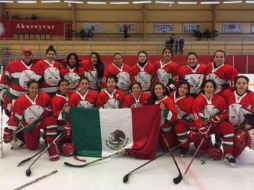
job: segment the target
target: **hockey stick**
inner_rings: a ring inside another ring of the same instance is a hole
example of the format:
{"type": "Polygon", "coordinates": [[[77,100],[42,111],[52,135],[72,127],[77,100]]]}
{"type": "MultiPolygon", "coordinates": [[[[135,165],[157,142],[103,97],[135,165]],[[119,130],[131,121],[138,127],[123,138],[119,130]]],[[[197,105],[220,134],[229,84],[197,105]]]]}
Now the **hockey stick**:
{"type": "MultiPolygon", "coordinates": [[[[199,151],[199,150],[201,147],[205,139],[205,137],[203,137],[194,154],[192,157],[192,158],[190,162],[185,170],[184,174],[182,175],[180,175],[174,178],[173,180],[175,184],[177,184],[181,182],[183,178],[187,173],[190,167],[196,156],[199,151]]],[[[207,131],[209,134],[210,128],[211,130],[212,125],[210,125],[207,131]]]]}
{"type": "Polygon", "coordinates": [[[64,165],[71,167],[78,168],[82,168],[92,164],[106,159],[120,154],[121,153],[125,151],[125,149],[121,149],[123,150],[120,150],[110,155],[100,158],[88,163],[80,165],[77,165],[66,162],[64,162],[64,165]]]}
{"type": "Polygon", "coordinates": [[[127,183],[129,179],[129,176],[134,172],[148,164],[153,161],[157,159],[167,153],[168,152],[164,152],[160,154],[156,157],[157,158],[148,161],[138,167],[126,174],[123,178],[123,183],[127,183]]]}
{"type": "Polygon", "coordinates": [[[39,155],[29,166],[26,171],[26,176],[30,176],[31,174],[31,168],[40,157],[50,148],[52,144],[56,142],[59,138],[63,136],[63,132],[61,132],[54,140],[52,143],[47,145],[47,146],[39,155]]]}
{"type": "Polygon", "coordinates": [[[45,150],[45,148],[48,148],[46,147],[44,148],[38,152],[32,156],[26,159],[25,159],[18,163],[17,167],[18,167],[29,161],[33,158],[40,154],[41,153],[45,150]]]}
{"type": "MultiPolygon", "coordinates": [[[[126,174],[123,178],[123,183],[127,183],[129,179],[129,176],[134,172],[138,170],[148,164],[151,163],[151,162],[156,160],[160,157],[169,152],[164,152],[160,154],[155,158],[156,159],[150,160],[148,161],[138,167],[126,174]]],[[[171,151],[172,151],[179,147],[179,146],[183,143],[179,144],[171,149],[171,151]]]]}
{"type": "Polygon", "coordinates": [[[36,178],[36,179],[29,182],[21,186],[14,189],[15,190],[19,190],[24,188],[37,182],[41,180],[54,174],[58,172],[58,170],[55,170],[51,172],[38,178],[36,178]]]}
{"type": "MultiPolygon", "coordinates": [[[[162,135],[163,139],[166,145],[171,156],[178,171],[178,177],[176,178],[182,178],[182,174],[180,169],[174,156],[171,149],[170,148],[168,143],[163,134],[162,135]]],[[[173,181],[176,185],[177,184],[175,179],[174,177],[173,181]]]]}

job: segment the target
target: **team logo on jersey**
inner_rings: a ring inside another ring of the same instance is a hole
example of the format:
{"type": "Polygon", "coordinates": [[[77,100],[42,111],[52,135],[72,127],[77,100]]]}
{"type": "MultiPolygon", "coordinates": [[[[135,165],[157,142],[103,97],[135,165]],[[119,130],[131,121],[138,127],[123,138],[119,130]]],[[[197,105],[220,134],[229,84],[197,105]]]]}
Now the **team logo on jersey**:
{"type": "Polygon", "coordinates": [[[64,77],[67,81],[68,79],[69,84],[69,88],[72,89],[73,89],[78,86],[80,77],[78,76],[79,75],[73,72],[70,72],[66,74],[65,73],[64,77]]]}
{"type": "Polygon", "coordinates": [[[229,119],[230,123],[231,123],[236,126],[241,124],[244,123],[245,119],[244,115],[247,114],[251,113],[250,112],[244,109],[243,109],[241,104],[233,104],[229,106],[229,119]]]}
{"type": "Polygon", "coordinates": [[[159,68],[157,71],[158,78],[160,83],[161,83],[165,86],[164,87],[168,85],[170,79],[173,80],[172,74],[166,72],[163,68],[159,68]]]}
{"type": "Polygon", "coordinates": [[[124,90],[128,90],[130,86],[130,77],[129,73],[125,72],[119,72],[117,75],[118,80],[117,87],[118,85],[119,89],[124,90]]]}
{"type": "Polygon", "coordinates": [[[100,86],[100,84],[97,85],[97,84],[99,81],[96,76],[97,76],[97,71],[91,71],[89,72],[84,72],[84,76],[88,78],[89,79],[90,87],[93,89],[98,89],[98,86],[100,86]]]}
{"type": "Polygon", "coordinates": [[[223,87],[226,83],[226,80],[220,79],[215,73],[211,73],[205,78],[208,80],[213,80],[216,84],[217,87],[216,88],[214,93],[216,94],[217,93],[221,91],[223,87]]]}
{"type": "Polygon", "coordinates": [[[1,36],[5,33],[5,29],[2,22],[0,22],[0,36],[1,36]]]}
{"type": "Polygon", "coordinates": [[[193,94],[198,94],[201,90],[201,86],[203,82],[204,78],[204,75],[202,74],[187,74],[189,75],[185,75],[185,77],[184,77],[190,85],[190,93],[193,94]]]}
{"type": "Polygon", "coordinates": [[[209,119],[213,117],[219,113],[219,109],[217,108],[213,105],[206,105],[205,109],[204,110],[204,116],[203,114],[204,118],[205,119],[209,119]]]}
{"type": "Polygon", "coordinates": [[[115,132],[110,133],[110,135],[106,141],[106,143],[107,147],[111,149],[112,150],[119,150],[124,148],[128,142],[129,140],[129,138],[126,138],[126,137],[125,133],[121,130],[118,129],[114,131],[115,132]]]}
{"type": "Polygon", "coordinates": [[[142,88],[143,91],[148,90],[151,85],[152,76],[146,72],[142,72],[144,71],[140,72],[136,75],[136,76],[135,78],[137,82],[139,82],[141,84],[142,88]]]}
{"type": "Polygon", "coordinates": [[[133,104],[132,103],[131,108],[138,108],[143,107],[142,104],[141,104],[138,102],[137,102],[133,104]]]}
{"type": "Polygon", "coordinates": [[[53,67],[49,67],[45,70],[44,75],[45,82],[51,86],[57,86],[59,81],[60,81],[61,77],[60,76],[59,70],[57,68],[53,67]]]}
{"type": "Polygon", "coordinates": [[[113,99],[112,98],[108,100],[106,104],[104,104],[104,108],[107,109],[115,109],[119,108],[119,100],[113,99]]]}
{"type": "Polygon", "coordinates": [[[79,108],[92,108],[93,106],[94,105],[87,101],[80,101],[77,106],[79,108]]]}
{"type": "Polygon", "coordinates": [[[24,111],[24,118],[27,123],[30,124],[34,122],[40,118],[44,110],[43,107],[42,107],[38,105],[33,105],[29,107],[24,111]]]}
{"type": "Polygon", "coordinates": [[[40,76],[36,74],[34,74],[36,73],[30,70],[24,70],[21,74],[19,79],[19,83],[22,88],[26,90],[28,89],[27,84],[30,80],[34,80],[38,81],[40,78],[40,76]]]}

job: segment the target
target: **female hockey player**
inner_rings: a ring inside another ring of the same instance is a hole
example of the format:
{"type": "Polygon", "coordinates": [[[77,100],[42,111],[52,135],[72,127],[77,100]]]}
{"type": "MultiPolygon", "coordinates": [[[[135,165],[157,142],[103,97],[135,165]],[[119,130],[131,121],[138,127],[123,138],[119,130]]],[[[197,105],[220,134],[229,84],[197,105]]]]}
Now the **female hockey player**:
{"type": "Polygon", "coordinates": [[[206,80],[202,86],[202,93],[196,97],[193,103],[193,107],[192,109],[194,117],[194,123],[198,130],[197,137],[194,142],[195,146],[197,146],[202,142],[202,148],[203,150],[207,151],[208,155],[212,157],[219,152],[220,152],[219,148],[215,149],[211,146],[209,135],[214,134],[223,139],[223,144],[224,156],[225,160],[229,162],[230,165],[234,166],[236,161],[233,155],[234,128],[227,120],[228,115],[227,110],[227,105],[224,99],[219,95],[214,94],[216,87],[216,83],[212,80],[206,80]],[[204,139],[203,141],[200,139],[204,139]]]}
{"type": "Polygon", "coordinates": [[[112,109],[114,109],[121,108],[123,103],[124,97],[125,96],[124,92],[118,89],[116,89],[117,79],[118,78],[114,75],[109,75],[106,80],[107,88],[102,90],[98,95],[97,101],[96,104],[97,108],[112,109]]]}
{"type": "Polygon", "coordinates": [[[132,80],[134,80],[140,83],[142,87],[142,91],[146,91],[150,92],[151,89],[154,81],[155,79],[155,69],[153,64],[148,62],[148,57],[147,52],[143,51],[139,51],[137,57],[137,61],[138,63],[131,67],[131,74],[132,80]]]}
{"type": "Polygon", "coordinates": [[[134,82],[131,87],[131,93],[125,96],[124,98],[123,107],[126,108],[133,108],[142,107],[148,104],[150,97],[151,97],[150,93],[148,93],[142,92],[142,88],[140,83],[136,82],[134,82]]]}
{"type": "Polygon", "coordinates": [[[183,156],[187,154],[188,152],[190,142],[189,141],[188,137],[189,125],[190,121],[193,117],[192,116],[192,109],[193,99],[190,95],[190,86],[188,82],[184,80],[181,80],[177,89],[177,90],[170,93],[170,96],[173,100],[178,111],[177,119],[174,126],[174,130],[177,136],[178,140],[181,144],[181,146],[180,155],[183,156]]]}
{"type": "Polygon", "coordinates": [[[61,80],[59,68],[60,70],[60,63],[55,60],[56,52],[56,51],[52,45],[51,45],[47,48],[46,53],[46,59],[37,61],[35,66],[36,66],[40,73],[40,74],[43,78],[42,83],[41,81],[40,87],[41,91],[42,91],[52,96],[56,94],[58,82],[61,80]]]}
{"type": "Polygon", "coordinates": [[[152,91],[152,94],[150,102],[152,104],[157,104],[160,106],[162,114],[161,117],[162,117],[161,122],[161,128],[160,143],[162,146],[164,150],[168,150],[168,148],[170,148],[174,147],[177,143],[177,138],[174,130],[173,129],[175,122],[176,122],[178,113],[173,101],[170,97],[166,96],[164,92],[165,91],[164,87],[162,83],[156,83],[152,91]]]}
{"type": "Polygon", "coordinates": [[[233,87],[234,81],[238,74],[237,70],[232,66],[228,64],[225,64],[226,59],[226,55],[225,51],[221,50],[216,50],[213,57],[213,61],[207,65],[206,79],[210,79],[214,81],[215,82],[217,87],[214,93],[216,94],[221,92],[225,89],[229,87],[233,87]]]}
{"type": "Polygon", "coordinates": [[[173,54],[173,53],[171,49],[166,47],[166,48],[163,49],[162,54],[162,59],[159,61],[155,63],[155,69],[156,73],[155,77],[155,81],[158,82],[162,83],[165,89],[166,87],[167,91],[167,92],[171,92],[171,90],[176,89],[178,69],[179,69],[179,65],[173,61],[172,62],[173,54]]]}
{"type": "Polygon", "coordinates": [[[79,66],[79,62],[78,55],[75,53],[71,53],[67,55],[66,63],[67,63],[65,67],[61,68],[60,69],[60,76],[65,79],[68,80],[69,84],[69,89],[71,90],[75,90],[77,89],[80,77],[83,76],[84,72],[83,68],[79,66]]]}
{"type": "Polygon", "coordinates": [[[180,80],[184,79],[187,80],[190,85],[190,94],[195,97],[199,94],[201,90],[201,86],[203,83],[205,79],[206,73],[206,66],[207,65],[198,63],[198,55],[194,52],[189,52],[187,58],[187,65],[185,65],[181,66],[178,73],[179,79],[180,80]]]}
{"type": "Polygon", "coordinates": [[[104,64],[101,60],[99,53],[95,52],[92,52],[90,55],[90,60],[82,60],[81,63],[80,63],[84,70],[84,76],[85,76],[89,79],[90,83],[90,88],[93,90],[97,90],[98,92],[101,88],[101,84],[103,76],[104,70],[104,64]]]}
{"type": "Polygon", "coordinates": [[[228,104],[229,117],[228,120],[235,128],[234,154],[232,154],[236,157],[238,157],[247,146],[250,146],[250,140],[253,132],[254,131],[250,129],[254,128],[246,122],[245,115],[249,115],[253,117],[252,109],[253,111],[252,105],[254,101],[252,94],[253,94],[249,89],[248,91],[249,78],[245,76],[238,76],[235,81],[234,88],[232,89],[228,89],[223,92],[223,95],[228,104]]]}
{"type": "Polygon", "coordinates": [[[11,142],[16,130],[17,130],[18,126],[22,126],[24,128],[23,130],[24,142],[26,146],[29,150],[33,150],[37,149],[39,143],[40,137],[40,129],[43,129],[45,132],[45,141],[49,144],[51,144],[50,148],[48,149],[49,159],[53,161],[59,159],[59,154],[57,146],[53,141],[57,134],[57,125],[53,116],[49,116],[52,115],[52,111],[50,108],[50,98],[47,94],[43,92],[39,92],[39,85],[37,81],[31,80],[33,81],[28,82],[28,93],[19,97],[15,102],[14,105],[10,120],[8,124],[4,131],[4,142],[7,143],[11,142]]]}

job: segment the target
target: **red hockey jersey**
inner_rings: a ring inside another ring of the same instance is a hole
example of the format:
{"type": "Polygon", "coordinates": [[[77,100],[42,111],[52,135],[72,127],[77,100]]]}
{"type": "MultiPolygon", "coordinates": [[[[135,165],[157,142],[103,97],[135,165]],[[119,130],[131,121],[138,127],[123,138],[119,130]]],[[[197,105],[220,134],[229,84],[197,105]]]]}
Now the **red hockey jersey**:
{"type": "Polygon", "coordinates": [[[166,109],[163,111],[162,109],[162,113],[161,116],[162,116],[161,120],[161,124],[162,126],[165,122],[169,123],[172,123],[176,121],[177,119],[178,112],[175,105],[173,101],[170,97],[166,96],[164,98],[155,102],[155,104],[159,104],[163,103],[164,104],[166,109]]]}
{"type": "Polygon", "coordinates": [[[180,67],[178,74],[179,78],[179,80],[183,79],[187,80],[187,81],[190,85],[190,93],[193,94],[198,94],[201,90],[201,86],[205,79],[206,75],[206,69],[207,69],[205,64],[198,64],[194,69],[187,65],[182,65],[184,66],[180,67]]]}
{"type": "Polygon", "coordinates": [[[16,61],[10,62],[6,67],[1,77],[0,84],[0,89],[5,89],[3,88],[9,89],[10,94],[14,96],[14,97],[18,97],[25,94],[27,90],[27,84],[30,80],[34,80],[38,81],[41,77],[38,70],[35,66],[34,64],[29,65],[29,66],[25,64],[22,60],[18,60],[16,61]]]}
{"type": "Polygon", "coordinates": [[[131,82],[131,78],[130,73],[131,70],[129,66],[125,64],[122,64],[121,68],[117,67],[113,62],[112,64],[108,65],[105,70],[104,72],[103,83],[102,88],[106,88],[106,79],[109,75],[113,75],[117,76],[118,80],[117,87],[121,90],[125,91],[129,90],[131,82]]]}
{"type": "Polygon", "coordinates": [[[212,62],[208,64],[207,67],[206,79],[210,79],[214,80],[217,86],[217,87],[214,93],[216,94],[220,92],[226,88],[224,87],[233,87],[235,78],[237,77],[238,73],[236,69],[232,66],[228,64],[222,64],[221,66],[217,67],[215,67],[213,62],[212,62]]]}
{"type": "Polygon", "coordinates": [[[97,96],[98,95],[96,91],[90,90],[88,90],[83,96],[79,91],[73,92],[73,93],[70,97],[68,103],[69,106],[71,107],[88,108],[94,108],[96,104],[97,96]]]}
{"type": "Polygon", "coordinates": [[[64,78],[69,81],[69,88],[70,90],[74,90],[78,88],[79,82],[80,77],[84,75],[84,71],[82,67],[77,67],[71,68],[67,65],[66,67],[62,68],[60,68],[60,76],[64,78]]]}
{"type": "Polygon", "coordinates": [[[132,66],[131,71],[132,79],[140,83],[142,87],[142,91],[147,91],[151,89],[153,81],[155,80],[155,68],[151,63],[147,62],[144,66],[145,67],[142,67],[138,64],[132,66]]]}
{"type": "Polygon", "coordinates": [[[177,77],[179,66],[178,64],[172,61],[169,62],[163,65],[162,61],[159,61],[155,63],[155,69],[156,73],[155,77],[155,81],[158,82],[162,83],[165,86],[163,87],[167,87],[169,84],[171,89],[175,89],[176,84],[177,86],[177,81],[178,81],[177,77]]]}
{"type": "Polygon", "coordinates": [[[31,124],[39,120],[44,115],[48,115],[47,112],[51,114],[50,101],[50,97],[46,93],[40,92],[39,92],[35,99],[31,100],[26,94],[21,96],[16,100],[14,104],[12,113],[9,122],[9,126],[7,126],[11,129],[16,130],[20,122],[22,123],[23,127],[25,127],[29,124],[31,124]]]}
{"type": "Polygon", "coordinates": [[[116,89],[111,93],[110,93],[105,89],[98,94],[98,96],[96,104],[97,108],[112,109],[116,109],[122,107],[122,105],[124,98],[125,95],[123,91],[116,89]]]}
{"type": "Polygon", "coordinates": [[[82,60],[81,63],[80,63],[84,70],[84,76],[88,78],[90,82],[90,88],[94,90],[98,90],[102,87],[101,86],[102,79],[99,79],[97,76],[97,71],[96,69],[90,61],[86,60],[82,60]]]}
{"type": "Polygon", "coordinates": [[[173,100],[178,112],[178,116],[177,114],[178,119],[189,119],[187,118],[191,117],[192,112],[193,98],[190,96],[180,97],[176,97],[176,91],[174,91],[170,93],[170,96],[173,100]]]}
{"type": "Polygon", "coordinates": [[[53,63],[48,62],[50,61],[44,60],[38,60],[40,61],[36,62],[36,68],[39,71],[41,76],[43,76],[43,80],[40,86],[41,90],[42,91],[48,93],[55,93],[57,90],[57,85],[61,78],[59,68],[60,70],[60,66],[59,62],[55,61],[53,61],[53,63]]]}
{"type": "Polygon", "coordinates": [[[245,122],[244,114],[251,113],[247,110],[249,110],[250,100],[251,92],[247,92],[243,95],[241,96],[236,93],[236,91],[234,91],[231,89],[226,89],[222,94],[222,95],[225,99],[228,105],[229,118],[228,119],[231,124],[235,126],[238,126],[245,122]]]}
{"type": "Polygon", "coordinates": [[[124,97],[123,106],[125,108],[133,108],[142,107],[146,105],[147,105],[148,102],[151,96],[149,93],[147,93],[143,92],[139,97],[140,98],[136,98],[133,94],[129,94],[124,97]]]}
{"type": "Polygon", "coordinates": [[[192,110],[194,117],[194,122],[196,126],[196,127],[200,128],[205,126],[207,121],[213,117],[220,114],[221,118],[226,119],[228,115],[227,112],[227,105],[224,99],[224,98],[219,95],[213,95],[213,96],[210,100],[206,98],[202,93],[195,98],[193,103],[192,110]]]}

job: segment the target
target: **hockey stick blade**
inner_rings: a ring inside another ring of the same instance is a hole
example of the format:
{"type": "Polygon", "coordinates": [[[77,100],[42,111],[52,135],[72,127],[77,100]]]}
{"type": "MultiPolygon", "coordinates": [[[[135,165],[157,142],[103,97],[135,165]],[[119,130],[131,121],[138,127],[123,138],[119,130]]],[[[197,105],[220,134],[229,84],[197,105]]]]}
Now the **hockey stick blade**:
{"type": "Polygon", "coordinates": [[[182,181],[183,177],[184,176],[180,175],[178,176],[173,179],[174,184],[178,184],[182,181]]]}
{"type": "Polygon", "coordinates": [[[123,183],[127,183],[129,178],[129,174],[126,174],[123,178],[123,183]]]}
{"type": "Polygon", "coordinates": [[[64,165],[71,167],[78,168],[82,168],[88,165],[89,163],[84,164],[80,165],[77,165],[66,162],[64,162],[64,165]]]}
{"type": "Polygon", "coordinates": [[[29,161],[33,158],[40,154],[42,152],[43,152],[45,148],[48,148],[46,147],[44,148],[40,151],[34,155],[26,159],[21,161],[21,162],[18,163],[17,167],[18,167],[29,161]]]}
{"type": "Polygon", "coordinates": [[[31,174],[30,166],[26,171],[26,175],[28,178],[31,174]]]}

